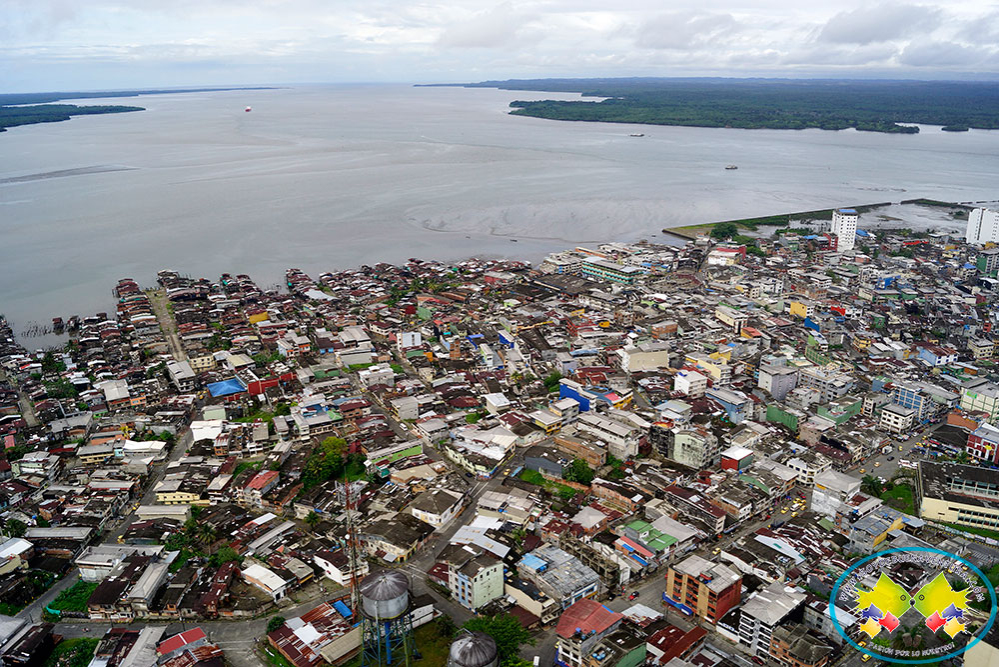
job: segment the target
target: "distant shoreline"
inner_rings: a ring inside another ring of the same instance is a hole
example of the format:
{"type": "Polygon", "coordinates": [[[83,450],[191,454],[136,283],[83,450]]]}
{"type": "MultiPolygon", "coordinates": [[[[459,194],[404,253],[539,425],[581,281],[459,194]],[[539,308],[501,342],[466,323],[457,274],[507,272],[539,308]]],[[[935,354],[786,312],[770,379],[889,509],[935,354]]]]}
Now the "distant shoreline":
{"type": "Polygon", "coordinates": [[[890,134],[918,134],[920,125],[940,126],[947,133],[960,133],[972,129],[999,130],[999,95],[994,84],[987,82],[677,78],[615,78],[607,79],[548,79],[489,81],[461,84],[421,84],[426,87],[496,88],[500,90],[569,93],[599,100],[514,100],[510,114],[551,120],[692,127],[791,130],[812,129],[835,130],[849,129],[890,134]]]}
{"type": "Polygon", "coordinates": [[[43,123],[65,121],[80,115],[97,115],[145,111],[144,107],[119,105],[99,105],[81,106],[73,104],[52,104],[67,100],[136,97],[143,95],[158,95],[184,93],[262,90],[276,89],[272,87],[237,87],[232,88],[162,89],[114,91],[67,92],[0,94],[0,132],[4,132],[8,128],[43,123]]]}

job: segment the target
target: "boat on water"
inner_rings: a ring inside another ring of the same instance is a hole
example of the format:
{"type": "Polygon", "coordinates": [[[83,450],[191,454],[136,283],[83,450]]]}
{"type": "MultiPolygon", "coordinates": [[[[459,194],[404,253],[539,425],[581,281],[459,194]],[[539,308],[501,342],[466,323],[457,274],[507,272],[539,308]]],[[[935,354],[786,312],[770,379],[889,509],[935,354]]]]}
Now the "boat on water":
{"type": "Polygon", "coordinates": [[[726,165],[725,169],[728,170],[735,170],[739,168],[737,167],[739,166],[730,164],[731,165],[726,165]]]}
{"type": "Polygon", "coordinates": [[[643,133],[632,133],[628,136],[635,137],[643,137],[646,135],[643,133]]]}
{"type": "Polygon", "coordinates": [[[54,333],[63,333],[65,326],[62,317],[56,317],[52,319],[53,329],[54,333]]]}
{"type": "Polygon", "coordinates": [[[245,108],[245,112],[250,112],[252,111],[252,107],[248,106],[245,108]]]}

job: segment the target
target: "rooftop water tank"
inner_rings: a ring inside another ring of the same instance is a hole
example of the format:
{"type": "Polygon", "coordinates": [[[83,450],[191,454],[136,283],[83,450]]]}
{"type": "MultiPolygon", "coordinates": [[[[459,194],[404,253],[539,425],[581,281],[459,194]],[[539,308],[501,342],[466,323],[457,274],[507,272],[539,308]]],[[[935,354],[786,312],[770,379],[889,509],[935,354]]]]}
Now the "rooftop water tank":
{"type": "Polygon", "coordinates": [[[496,667],[498,660],[497,648],[493,639],[487,634],[480,632],[466,632],[458,636],[451,645],[449,652],[448,667],[496,667]]]}
{"type": "Polygon", "coordinates": [[[371,618],[385,620],[397,618],[407,611],[409,602],[410,581],[403,572],[391,570],[382,570],[371,574],[363,579],[360,584],[361,601],[363,613],[371,618]]]}

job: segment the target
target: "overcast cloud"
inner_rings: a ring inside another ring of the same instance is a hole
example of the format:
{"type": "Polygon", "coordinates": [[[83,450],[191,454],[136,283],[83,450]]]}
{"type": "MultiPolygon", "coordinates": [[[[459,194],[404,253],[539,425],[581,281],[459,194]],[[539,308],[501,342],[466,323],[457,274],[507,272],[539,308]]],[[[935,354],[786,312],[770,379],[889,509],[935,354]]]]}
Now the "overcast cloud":
{"type": "Polygon", "coordinates": [[[999,78],[999,14],[991,3],[956,0],[925,3],[841,1],[755,0],[751,6],[736,0],[707,0],[664,3],[660,0],[451,0],[447,1],[337,0],[5,0],[0,3],[0,91],[114,88],[142,86],[361,81],[454,82],[496,78],[563,76],[839,76],[919,78],[999,78]]]}

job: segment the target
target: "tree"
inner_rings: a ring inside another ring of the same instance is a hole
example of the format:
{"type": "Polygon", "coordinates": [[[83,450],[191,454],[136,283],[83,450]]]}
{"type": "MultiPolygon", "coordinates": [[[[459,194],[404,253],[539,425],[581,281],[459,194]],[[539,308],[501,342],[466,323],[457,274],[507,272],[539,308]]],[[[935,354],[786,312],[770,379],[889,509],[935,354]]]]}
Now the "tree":
{"type": "Polygon", "coordinates": [[[219,567],[225,563],[232,561],[241,562],[243,557],[238,554],[238,552],[230,546],[226,545],[221,548],[209,557],[209,565],[216,568],[219,567]]]}
{"type": "Polygon", "coordinates": [[[23,522],[19,520],[11,518],[6,521],[5,526],[5,532],[11,537],[23,537],[27,529],[27,525],[23,522]]]}
{"type": "Polygon", "coordinates": [[[268,633],[274,632],[283,626],[286,620],[283,616],[275,615],[268,621],[267,628],[268,633]]]}
{"type": "Polygon", "coordinates": [[[483,632],[491,637],[496,644],[501,667],[519,667],[523,662],[519,656],[519,647],[524,644],[534,645],[534,640],[515,617],[509,615],[472,618],[461,627],[473,631],[483,632]]]}
{"type": "Polygon", "coordinates": [[[457,627],[449,615],[441,615],[436,621],[438,634],[442,637],[450,639],[454,636],[457,630],[457,627]]]}
{"type": "Polygon", "coordinates": [[[861,481],[861,488],[863,492],[875,497],[879,497],[882,492],[883,487],[882,484],[878,478],[871,475],[865,475],[861,481]]]}
{"type": "Polygon", "coordinates": [[[208,548],[209,550],[209,554],[211,554],[212,546],[216,537],[216,529],[211,523],[204,523],[199,525],[199,532],[200,536],[208,548]]]}
{"type": "Polygon", "coordinates": [[[342,458],[347,444],[343,438],[332,436],[322,440],[321,446],[323,453],[327,456],[342,458]]]}
{"type": "Polygon", "coordinates": [[[327,437],[319,446],[314,449],[307,460],[303,470],[302,479],[305,488],[309,489],[328,480],[341,476],[345,468],[345,462],[344,455],[348,446],[344,439],[336,437],[327,437]]]}
{"type": "Polygon", "coordinates": [[[321,517],[314,511],[310,511],[305,518],[305,522],[310,528],[314,530],[317,525],[321,522],[321,517]]]}
{"type": "Polygon", "coordinates": [[[715,224],[710,234],[713,238],[720,239],[728,239],[738,234],[738,227],[735,223],[729,222],[715,224]]]}
{"type": "Polygon", "coordinates": [[[544,384],[548,392],[550,393],[558,389],[560,381],[563,376],[558,371],[554,371],[544,379],[544,384]]]}
{"type": "Polygon", "coordinates": [[[589,485],[592,481],[595,475],[593,471],[583,459],[576,458],[567,466],[563,470],[563,479],[585,485],[589,485]]]}

